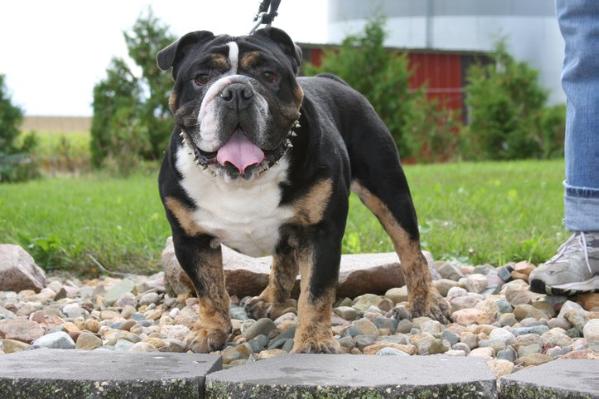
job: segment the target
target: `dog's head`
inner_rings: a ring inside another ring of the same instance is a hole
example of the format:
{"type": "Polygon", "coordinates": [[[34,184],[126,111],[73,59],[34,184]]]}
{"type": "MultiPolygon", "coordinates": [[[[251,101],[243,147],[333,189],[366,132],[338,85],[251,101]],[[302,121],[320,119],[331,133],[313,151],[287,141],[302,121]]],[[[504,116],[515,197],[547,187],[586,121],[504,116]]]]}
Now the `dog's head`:
{"type": "Polygon", "coordinates": [[[281,158],[289,145],[289,136],[299,116],[303,93],[296,79],[301,60],[301,51],[284,31],[274,28],[267,28],[256,31],[253,35],[239,37],[217,36],[207,31],[190,32],[157,54],[158,65],[163,71],[171,68],[175,84],[169,103],[181,132],[181,139],[194,154],[198,165],[218,174],[232,177],[243,176],[247,180],[265,170],[281,158]]]}

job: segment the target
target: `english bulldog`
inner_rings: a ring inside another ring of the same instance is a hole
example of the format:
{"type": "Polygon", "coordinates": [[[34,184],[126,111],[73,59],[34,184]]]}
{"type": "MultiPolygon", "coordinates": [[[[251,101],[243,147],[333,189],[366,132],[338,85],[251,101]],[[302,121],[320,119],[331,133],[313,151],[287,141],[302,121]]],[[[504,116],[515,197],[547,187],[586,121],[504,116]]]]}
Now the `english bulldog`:
{"type": "Polygon", "coordinates": [[[197,353],[222,349],[231,331],[228,295],[226,291],[222,263],[221,243],[250,256],[273,255],[273,262],[268,284],[262,293],[248,302],[247,307],[252,316],[275,318],[296,303],[290,296],[299,272],[301,278],[300,293],[297,303],[298,319],[292,352],[337,352],[338,346],[330,327],[350,191],[354,191],[378,219],[393,242],[409,292],[410,311],[413,317],[425,316],[447,322],[448,306],[432,287],[431,274],[420,248],[417,218],[407,181],[393,140],[387,128],[366,98],[335,75],[325,74],[309,77],[297,77],[302,59],[301,51],[284,31],[269,26],[248,36],[235,37],[202,31],[188,33],[158,53],[156,62],[163,71],[171,69],[175,84],[169,102],[176,124],[159,173],[159,192],[171,227],[176,257],[193,284],[199,300],[199,321],[188,337],[189,348],[197,353]]]}

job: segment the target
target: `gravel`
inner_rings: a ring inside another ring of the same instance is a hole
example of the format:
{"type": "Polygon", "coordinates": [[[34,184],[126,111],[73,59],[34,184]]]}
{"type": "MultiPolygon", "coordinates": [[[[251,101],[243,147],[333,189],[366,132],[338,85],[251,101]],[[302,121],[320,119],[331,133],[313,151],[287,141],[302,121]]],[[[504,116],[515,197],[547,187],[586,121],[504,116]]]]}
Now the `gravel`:
{"type": "MultiPolygon", "coordinates": [[[[599,312],[591,312],[565,297],[552,297],[531,293],[525,279],[514,279],[505,283],[497,277],[497,272],[487,265],[473,267],[452,262],[437,262],[436,267],[443,278],[434,284],[451,305],[453,323],[444,324],[426,317],[411,318],[407,302],[407,287],[392,288],[381,295],[367,294],[354,298],[339,298],[332,314],[333,331],[343,353],[390,356],[433,355],[483,357],[498,377],[564,357],[593,358],[599,350],[599,312]]],[[[165,291],[163,272],[150,276],[130,276],[122,279],[110,277],[81,281],[76,278],[49,276],[47,286],[38,293],[31,290],[0,292],[0,353],[11,353],[40,347],[125,352],[184,352],[188,350],[186,337],[198,319],[198,299],[184,295],[172,297],[165,291]]],[[[231,310],[233,332],[221,353],[225,368],[284,355],[291,350],[298,317],[292,311],[275,319],[252,320],[243,305],[249,299],[231,297],[231,310]]],[[[535,266],[523,262],[515,276],[526,276],[535,266]]]]}

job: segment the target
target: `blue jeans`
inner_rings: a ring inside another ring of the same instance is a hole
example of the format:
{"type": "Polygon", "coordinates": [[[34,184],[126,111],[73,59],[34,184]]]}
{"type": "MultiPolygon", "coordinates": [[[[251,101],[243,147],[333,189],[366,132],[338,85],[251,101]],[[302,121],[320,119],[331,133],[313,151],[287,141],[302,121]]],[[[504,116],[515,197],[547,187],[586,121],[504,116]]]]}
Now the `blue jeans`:
{"type": "Polygon", "coordinates": [[[566,174],[564,203],[565,207],[565,225],[569,231],[599,231],[599,0],[556,0],[557,15],[560,29],[565,41],[565,57],[562,75],[562,85],[567,98],[567,109],[565,151],[566,174]]]}

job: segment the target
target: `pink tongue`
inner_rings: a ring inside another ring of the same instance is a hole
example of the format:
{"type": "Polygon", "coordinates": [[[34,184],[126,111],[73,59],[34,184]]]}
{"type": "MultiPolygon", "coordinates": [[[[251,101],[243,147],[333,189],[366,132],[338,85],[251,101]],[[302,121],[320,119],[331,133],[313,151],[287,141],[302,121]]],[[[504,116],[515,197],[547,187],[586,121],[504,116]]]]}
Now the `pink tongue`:
{"type": "Polygon", "coordinates": [[[243,174],[245,170],[248,166],[262,162],[265,158],[263,151],[249,140],[248,141],[247,137],[237,129],[225,145],[220,148],[217,153],[217,160],[221,165],[225,166],[226,162],[230,162],[233,165],[243,174]]]}

